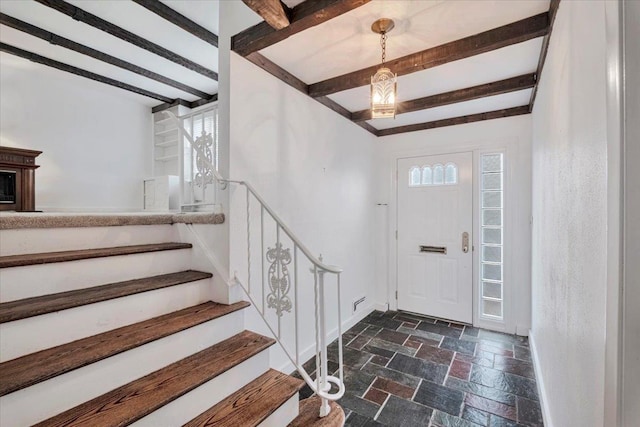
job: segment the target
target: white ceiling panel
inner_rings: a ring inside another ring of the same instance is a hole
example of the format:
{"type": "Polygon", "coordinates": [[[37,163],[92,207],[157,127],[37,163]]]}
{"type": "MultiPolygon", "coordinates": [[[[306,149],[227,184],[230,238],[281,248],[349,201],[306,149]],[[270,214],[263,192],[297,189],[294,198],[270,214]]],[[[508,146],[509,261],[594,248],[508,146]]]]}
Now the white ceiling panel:
{"type": "MultiPolygon", "coordinates": [[[[19,48],[72,66],[126,83],[173,99],[182,98],[191,101],[198,99],[198,97],[150,79],[143,78],[139,75],[81,54],[56,45],[52,45],[42,39],[31,36],[23,32],[4,26],[0,26],[0,41],[19,48]]],[[[155,104],[162,103],[158,99],[155,104]]]]}
{"type": "MultiPolygon", "coordinates": [[[[500,49],[403,76],[398,78],[398,98],[400,102],[492,82],[529,73],[535,73],[542,42],[542,37],[500,49]]],[[[370,100],[370,86],[364,86],[333,94],[329,97],[352,112],[369,108],[370,100]]]]}
{"type": "Polygon", "coordinates": [[[517,21],[547,11],[549,6],[549,0],[521,0],[515,1],[493,0],[462,0],[454,1],[432,0],[374,0],[343,15],[290,37],[261,51],[268,58],[309,84],[376,64],[380,62],[379,36],[370,30],[371,23],[383,16],[394,19],[396,26],[389,34],[387,45],[387,55],[389,60],[420,51],[517,21]]]}
{"type": "Polygon", "coordinates": [[[11,82],[11,73],[22,73],[41,68],[43,72],[36,74],[41,78],[48,78],[64,80],[76,83],[80,92],[86,88],[92,88],[97,91],[119,98],[128,99],[145,106],[152,107],[160,104],[161,102],[148,97],[124,90],[98,82],[73,75],[64,71],[59,70],[21,58],[5,52],[0,52],[0,71],[7,82],[11,82]]]}
{"type": "MultiPolygon", "coordinates": [[[[11,0],[2,0],[0,4],[0,11],[6,14],[61,36],[134,64],[211,94],[217,93],[217,82],[154,54],[71,18],[50,8],[33,1],[11,0]]],[[[64,49],[61,57],[55,59],[66,62],[78,54],[70,50],[64,49]]],[[[149,79],[136,75],[132,84],[142,87],[149,79]]],[[[158,33],[163,33],[166,27],[181,30],[169,22],[163,20],[164,26],[155,28],[158,33]]],[[[217,54],[217,49],[207,43],[202,42],[211,49],[217,54]]],[[[0,38],[7,27],[0,27],[0,38]]],[[[105,69],[111,66],[103,62],[105,69]]],[[[149,15],[157,16],[148,11],[149,15]]],[[[124,2],[114,2],[119,4],[124,2]]]]}
{"type": "Polygon", "coordinates": [[[205,1],[199,0],[160,0],[166,5],[172,9],[188,18],[199,25],[219,36],[219,20],[218,16],[219,10],[219,0],[209,0],[205,1]]]}
{"type": "Polygon", "coordinates": [[[439,107],[399,115],[394,119],[378,119],[367,121],[373,126],[378,129],[384,129],[413,124],[429,122],[437,120],[474,114],[527,105],[529,101],[531,93],[531,89],[505,94],[439,107]]]}

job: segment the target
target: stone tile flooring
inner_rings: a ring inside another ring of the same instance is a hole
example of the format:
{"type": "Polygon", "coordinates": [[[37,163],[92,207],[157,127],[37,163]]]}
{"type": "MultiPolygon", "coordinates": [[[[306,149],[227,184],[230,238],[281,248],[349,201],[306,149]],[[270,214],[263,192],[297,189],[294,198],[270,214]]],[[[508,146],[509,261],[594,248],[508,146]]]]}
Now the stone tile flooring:
{"type": "MultiPolygon", "coordinates": [[[[347,415],[345,426],[358,427],[383,426],[496,427],[543,426],[535,378],[527,339],[401,312],[373,312],[343,335],[343,351],[346,394],[339,402],[347,415]]],[[[337,342],[329,346],[329,371],[337,371],[337,342]]],[[[316,364],[314,358],[304,365],[310,374],[316,364]]],[[[311,390],[307,387],[301,391],[301,398],[311,396],[311,390]]]]}

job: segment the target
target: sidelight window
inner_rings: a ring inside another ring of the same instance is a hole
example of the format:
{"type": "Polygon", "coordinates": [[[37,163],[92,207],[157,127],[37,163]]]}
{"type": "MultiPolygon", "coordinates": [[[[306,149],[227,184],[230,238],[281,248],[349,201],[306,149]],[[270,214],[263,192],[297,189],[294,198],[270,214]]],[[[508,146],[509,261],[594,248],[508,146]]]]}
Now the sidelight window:
{"type": "Polygon", "coordinates": [[[504,180],[503,153],[493,153],[481,155],[481,192],[480,196],[481,222],[480,280],[481,286],[481,316],[498,320],[503,320],[504,301],[503,288],[504,283],[503,258],[504,180]]]}

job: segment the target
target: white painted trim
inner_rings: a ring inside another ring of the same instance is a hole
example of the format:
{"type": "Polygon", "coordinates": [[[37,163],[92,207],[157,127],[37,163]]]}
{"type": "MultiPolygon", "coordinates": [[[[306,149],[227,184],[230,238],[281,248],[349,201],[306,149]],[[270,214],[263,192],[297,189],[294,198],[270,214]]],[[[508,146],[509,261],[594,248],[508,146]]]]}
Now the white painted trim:
{"type": "Polygon", "coordinates": [[[606,93],[607,109],[607,279],[606,291],[607,295],[605,327],[604,406],[604,425],[617,426],[621,421],[622,401],[621,397],[622,385],[622,324],[623,320],[622,299],[622,283],[623,277],[622,268],[623,246],[623,199],[624,183],[623,163],[624,139],[623,118],[624,108],[622,92],[624,83],[622,66],[623,48],[622,22],[624,9],[622,2],[605,2],[605,10],[607,81],[606,93]]]}
{"type": "MultiPolygon", "coordinates": [[[[509,289],[503,300],[504,322],[498,322],[479,318],[479,281],[478,277],[479,259],[480,210],[478,206],[479,190],[479,170],[480,154],[492,152],[504,152],[504,178],[505,182],[504,193],[504,246],[514,248],[516,243],[513,237],[516,232],[516,201],[517,195],[508,184],[513,178],[508,167],[520,154],[518,147],[520,143],[520,137],[513,135],[497,139],[490,144],[484,141],[462,143],[458,146],[449,148],[439,147],[432,149],[413,150],[394,153],[391,159],[392,182],[389,203],[388,229],[389,249],[388,265],[389,271],[389,283],[387,295],[390,310],[398,310],[395,294],[398,288],[397,267],[398,259],[396,234],[398,217],[398,205],[397,201],[399,177],[397,163],[399,159],[415,157],[473,152],[473,227],[472,234],[475,251],[473,259],[473,322],[475,326],[507,333],[513,333],[522,332],[523,327],[518,325],[517,305],[523,296],[509,289]]],[[[504,283],[514,283],[513,273],[514,251],[509,251],[504,254],[504,283]]],[[[530,294],[527,300],[531,304],[530,294]]]]}
{"type": "Polygon", "coordinates": [[[548,399],[545,386],[543,372],[539,360],[536,346],[533,331],[529,331],[529,341],[537,386],[541,409],[543,417],[543,422],[546,427],[553,427],[552,420],[548,405],[548,399]]]}
{"type": "Polygon", "coordinates": [[[373,305],[373,309],[378,311],[382,311],[385,312],[389,310],[389,304],[387,303],[374,303],[373,305]]]}

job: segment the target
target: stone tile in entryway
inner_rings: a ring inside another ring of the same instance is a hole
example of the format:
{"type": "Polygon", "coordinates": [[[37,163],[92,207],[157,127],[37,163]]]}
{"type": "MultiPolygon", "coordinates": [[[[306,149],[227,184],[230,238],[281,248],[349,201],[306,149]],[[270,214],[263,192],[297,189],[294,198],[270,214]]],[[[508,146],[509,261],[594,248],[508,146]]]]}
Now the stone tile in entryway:
{"type": "Polygon", "coordinates": [[[502,417],[516,421],[517,419],[517,412],[516,407],[511,406],[472,394],[466,394],[464,402],[466,406],[470,406],[488,413],[498,415],[502,417]]]}
{"type": "Polygon", "coordinates": [[[473,382],[510,393],[519,396],[528,398],[534,400],[538,400],[537,387],[534,380],[505,372],[476,365],[473,365],[470,380],[473,382]]]}
{"type": "Polygon", "coordinates": [[[450,414],[455,416],[459,416],[464,397],[464,393],[450,388],[427,381],[422,381],[414,398],[415,401],[424,405],[450,414]]]}
{"type": "Polygon", "coordinates": [[[518,422],[525,425],[533,427],[538,427],[543,425],[543,419],[540,407],[539,402],[520,397],[517,398],[518,418],[518,422]]]}
{"type": "Polygon", "coordinates": [[[534,370],[532,363],[508,357],[497,355],[495,355],[494,360],[494,369],[533,379],[535,379],[535,375],[534,370]]]}
{"type": "Polygon", "coordinates": [[[362,415],[371,419],[373,419],[377,413],[380,407],[380,405],[374,403],[359,397],[357,397],[349,393],[345,393],[345,394],[338,402],[344,409],[348,409],[358,414],[362,415]]]}
{"type": "Polygon", "coordinates": [[[420,379],[414,376],[408,375],[398,371],[384,367],[379,366],[374,364],[368,363],[362,369],[363,372],[369,373],[377,376],[383,378],[387,379],[415,389],[420,384],[420,379]]]}
{"type": "Polygon", "coordinates": [[[462,418],[467,421],[472,422],[484,427],[488,426],[489,422],[490,414],[481,410],[465,405],[462,412],[462,418]]]}
{"type": "Polygon", "coordinates": [[[448,370],[448,366],[438,364],[397,353],[387,366],[389,368],[411,375],[428,380],[435,383],[440,384],[443,382],[448,370]]]}
{"type": "Polygon", "coordinates": [[[378,427],[383,425],[368,417],[364,416],[354,412],[352,412],[346,419],[344,427],[378,427]]]}
{"type": "MultiPolygon", "coordinates": [[[[375,312],[344,334],[350,345],[344,348],[346,393],[340,401],[347,415],[345,426],[360,427],[375,427],[383,425],[380,420],[390,425],[402,425],[409,419],[408,425],[439,427],[534,427],[541,421],[537,390],[531,369],[530,352],[526,339],[448,323],[395,312],[375,312]],[[395,406],[418,409],[425,408],[432,413],[430,422],[415,421],[412,410],[394,410],[395,406]],[[393,413],[395,417],[391,420],[387,418],[393,413]],[[494,413],[512,418],[508,419],[494,413]]],[[[334,341],[329,348],[331,370],[337,369],[337,345],[334,341]]],[[[315,359],[304,365],[310,369],[315,369],[315,359]]]]}
{"type": "Polygon", "coordinates": [[[463,354],[474,355],[476,346],[476,343],[473,342],[456,339],[449,337],[444,337],[440,346],[442,348],[457,352],[463,354]]]}
{"type": "Polygon", "coordinates": [[[516,396],[507,392],[475,383],[458,379],[457,378],[449,377],[446,381],[445,385],[450,388],[465,392],[474,394],[483,397],[512,406],[516,407],[516,396]]]}
{"type": "Polygon", "coordinates": [[[416,403],[391,395],[378,416],[377,421],[385,425],[395,427],[405,427],[428,426],[432,413],[432,409],[416,403]]]}
{"type": "Polygon", "coordinates": [[[421,322],[416,329],[419,330],[453,338],[459,339],[462,333],[462,330],[449,327],[443,324],[434,324],[423,322],[421,322]]]}
{"type": "Polygon", "coordinates": [[[439,427],[479,427],[479,424],[474,423],[452,415],[446,413],[441,411],[435,411],[432,418],[432,425],[439,427]]]}

